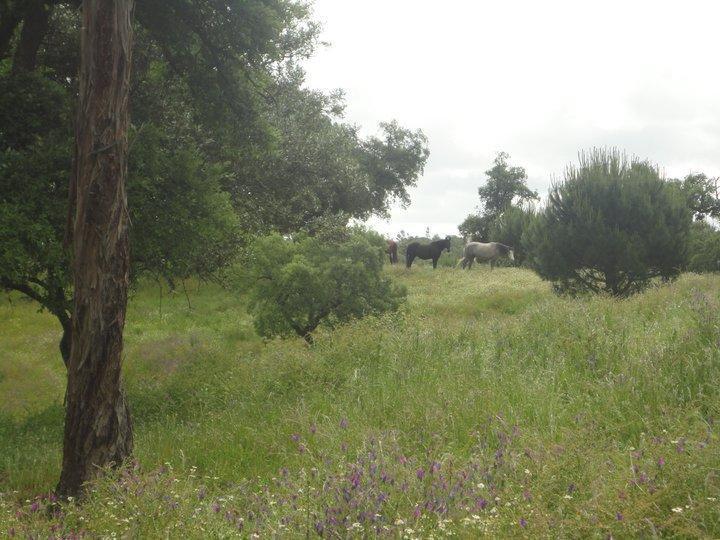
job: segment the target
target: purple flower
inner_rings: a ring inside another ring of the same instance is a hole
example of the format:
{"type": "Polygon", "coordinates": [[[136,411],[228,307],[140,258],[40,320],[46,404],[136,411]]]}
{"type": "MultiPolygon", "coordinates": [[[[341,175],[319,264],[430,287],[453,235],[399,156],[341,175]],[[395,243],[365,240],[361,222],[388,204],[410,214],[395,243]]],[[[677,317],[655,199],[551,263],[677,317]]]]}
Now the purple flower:
{"type": "Polygon", "coordinates": [[[299,442],[300,438],[300,435],[296,433],[291,435],[291,440],[292,438],[293,442],[299,442]]]}
{"type": "Polygon", "coordinates": [[[379,503],[383,503],[387,501],[388,499],[388,495],[384,492],[380,492],[377,499],[379,503]]]}
{"type": "Polygon", "coordinates": [[[487,506],[487,500],[483,498],[479,498],[476,502],[476,507],[479,509],[484,510],[487,506]]]}
{"type": "Polygon", "coordinates": [[[413,514],[414,518],[416,519],[420,518],[420,517],[422,513],[421,507],[418,505],[416,505],[414,509],[413,514]]]}
{"type": "Polygon", "coordinates": [[[576,490],[576,485],[573,483],[569,484],[569,485],[567,490],[568,494],[573,494],[576,490]]]}
{"type": "Polygon", "coordinates": [[[34,501],[31,505],[30,507],[30,511],[32,512],[36,512],[38,511],[40,506],[38,501],[34,501]]]}
{"type": "Polygon", "coordinates": [[[519,521],[519,525],[524,528],[527,526],[527,521],[523,518],[522,517],[519,521]]]}
{"type": "Polygon", "coordinates": [[[419,480],[423,480],[423,479],[425,476],[425,472],[423,468],[419,468],[416,472],[416,475],[419,480]]]}
{"type": "Polygon", "coordinates": [[[354,470],[350,477],[350,482],[353,488],[355,488],[359,487],[361,479],[361,474],[359,470],[354,470]]]}
{"type": "Polygon", "coordinates": [[[197,495],[199,500],[203,500],[205,498],[206,494],[206,489],[205,487],[201,487],[198,491],[198,493],[197,495]]]}
{"type": "Polygon", "coordinates": [[[217,513],[219,512],[221,507],[220,506],[218,502],[214,502],[212,506],[212,508],[213,512],[217,513]]]}
{"type": "Polygon", "coordinates": [[[324,528],[324,524],[320,521],[319,521],[315,523],[315,530],[319,536],[323,536],[324,528]]]}
{"type": "Polygon", "coordinates": [[[664,457],[661,456],[658,460],[657,464],[658,464],[659,467],[663,467],[665,465],[665,461],[664,457]]]}
{"type": "Polygon", "coordinates": [[[624,519],[624,517],[622,513],[617,511],[616,516],[617,521],[623,521],[624,519]]]}
{"type": "Polygon", "coordinates": [[[430,469],[430,473],[433,474],[434,474],[440,470],[441,465],[439,462],[435,461],[431,464],[430,469]]]}
{"type": "Polygon", "coordinates": [[[403,465],[405,465],[407,462],[408,460],[402,453],[398,458],[399,463],[403,465]]]}
{"type": "Polygon", "coordinates": [[[532,500],[532,496],[529,490],[526,489],[523,493],[523,497],[525,501],[530,501],[532,500]]]}
{"type": "Polygon", "coordinates": [[[339,424],[339,425],[342,429],[346,429],[348,426],[348,421],[346,418],[342,418],[339,424]]]}
{"type": "Polygon", "coordinates": [[[300,443],[298,447],[298,451],[301,453],[305,453],[306,449],[307,449],[305,445],[302,443],[300,443]]]}
{"type": "Polygon", "coordinates": [[[312,423],[310,427],[310,431],[313,435],[314,434],[317,432],[317,427],[315,423],[312,423]]]}

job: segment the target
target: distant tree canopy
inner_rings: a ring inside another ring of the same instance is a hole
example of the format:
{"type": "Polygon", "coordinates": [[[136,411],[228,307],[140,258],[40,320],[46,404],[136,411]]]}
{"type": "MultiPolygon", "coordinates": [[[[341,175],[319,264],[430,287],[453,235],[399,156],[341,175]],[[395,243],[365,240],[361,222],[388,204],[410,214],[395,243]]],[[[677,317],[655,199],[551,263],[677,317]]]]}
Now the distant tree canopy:
{"type": "Polygon", "coordinates": [[[688,270],[696,273],[715,272],[720,271],[720,231],[705,221],[700,220],[693,222],[689,236],[688,257],[688,270]]]}
{"type": "Polygon", "coordinates": [[[693,173],[688,175],[682,180],[675,180],[673,181],[680,189],[686,198],[687,204],[692,211],[696,219],[700,221],[707,217],[711,217],[716,219],[720,218],[720,192],[718,188],[718,178],[710,178],[702,173],[693,173]]]}
{"type": "Polygon", "coordinates": [[[542,278],[553,281],[557,291],[570,293],[589,292],[606,292],[616,296],[625,296],[641,290],[657,277],[668,279],[676,277],[685,266],[691,215],[683,195],[672,183],[663,180],[655,167],[647,162],[629,158],[615,150],[594,150],[587,153],[581,153],[579,166],[568,166],[564,180],[551,189],[547,206],[532,223],[524,239],[525,248],[529,251],[532,264],[542,278]]]}
{"type": "MultiPolygon", "coordinates": [[[[169,283],[193,275],[208,277],[230,260],[250,235],[315,229],[326,221],[347,223],[350,218],[385,212],[392,200],[408,202],[408,188],[415,184],[428,158],[427,141],[421,131],[409,131],[393,122],[382,124],[380,137],[360,138],[355,127],[342,123],[342,94],[327,94],[306,89],[297,61],[310,55],[317,45],[318,27],[310,18],[307,3],[294,0],[161,0],[157,2],[136,2],[135,44],[132,65],[130,159],[127,187],[131,222],[132,273],[165,278],[169,283]]],[[[79,61],[79,0],[0,0],[0,288],[24,293],[55,314],[67,330],[70,316],[69,259],[63,244],[67,213],[68,183],[72,167],[73,116],[79,61]]]]}
{"type": "Polygon", "coordinates": [[[406,291],[402,286],[395,285],[382,271],[385,258],[385,242],[379,235],[356,229],[352,229],[329,235],[308,236],[303,232],[289,240],[277,234],[259,238],[253,245],[250,277],[252,281],[250,310],[253,315],[257,332],[266,337],[296,335],[312,343],[312,332],[322,323],[331,326],[362,316],[396,310],[405,299],[406,291]]]}
{"type": "Polygon", "coordinates": [[[525,203],[538,199],[538,193],[527,187],[527,175],[524,168],[516,166],[510,166],[508,162],[510,156],[504,152],[499,152],[495,158],[493,167],[485,172],[486,178],[485,184],[478,188],[480,202],[478,213],[469,215],[458,228],[464,236],[477,241],[502,241],[496,238],[491,238],[491,232],[499,229],[493,225],[504,213],[512,208],[520,207],[525,203]]]}

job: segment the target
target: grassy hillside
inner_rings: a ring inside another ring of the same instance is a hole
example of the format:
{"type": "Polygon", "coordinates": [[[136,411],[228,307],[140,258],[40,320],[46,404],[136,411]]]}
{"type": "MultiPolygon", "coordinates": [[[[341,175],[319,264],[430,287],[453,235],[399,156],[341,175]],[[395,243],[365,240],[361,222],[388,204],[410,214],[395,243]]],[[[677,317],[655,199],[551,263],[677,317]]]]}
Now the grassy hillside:
{"type": "Polygon", "coordinates": [[[125,379],[135,423],[137,463],[118,474],[118,482],[101,481],[85,505],[55,507],[55,515],[43,511],[59,474],[64,369],[56,349],[60,326],[34,305],[14,297],[0,305],[0,534],[67,534],[189,537],[322,534],[341,537],[377,534],[422,538],[429,534],[543,536],[720,536],[720,453],[717,420],[720,416],[720,278],[691,275],[628,300],[558,298],[528,270],[480,267],[469,272],[422,267],[387,269],[409,288],[409,303],[401,314],[359,321],[333,332],[320,332],[312,349],[301,340],[263,342],[255,336],[241,298],[211,286],[189,287],[191,310],[183,294],[160,297],[156,288],[141,288],[130,302],[126,335],[125,379]]]}

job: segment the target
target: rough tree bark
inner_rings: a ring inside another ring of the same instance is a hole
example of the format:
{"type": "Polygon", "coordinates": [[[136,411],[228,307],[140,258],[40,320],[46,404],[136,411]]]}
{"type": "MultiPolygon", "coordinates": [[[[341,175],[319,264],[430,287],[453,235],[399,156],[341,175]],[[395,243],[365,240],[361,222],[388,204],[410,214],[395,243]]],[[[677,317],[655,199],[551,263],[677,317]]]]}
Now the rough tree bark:
{"type": "Polygon", "coordinates": [[[57,491],[62,497],[82,495],[84,483],[96,477],[103,467],[121,463],[132,452],[132,429],[129,411],[121,382],[122,338],[126,312],[129,269],[128,217],[125,184],[128,146],[127,137],[132,35],[131,22],[132,0],[83,0],[79,105],[76,127],[76,159],[70,203],[74,210],[72,225],[74,288],[74,304],[68,378],[62,472],[57,491]]]}

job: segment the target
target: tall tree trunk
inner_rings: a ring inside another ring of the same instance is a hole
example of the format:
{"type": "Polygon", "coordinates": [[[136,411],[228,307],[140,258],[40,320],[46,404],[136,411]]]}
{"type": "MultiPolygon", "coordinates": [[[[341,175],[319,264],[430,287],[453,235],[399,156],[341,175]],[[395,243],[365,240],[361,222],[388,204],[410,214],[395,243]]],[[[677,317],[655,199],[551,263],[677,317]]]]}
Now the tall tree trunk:
{"type": "Polygon", "coordinates": [[[120,464],[132,452],[132,429],[129,411],[121,384],[122,336],[125,319],[129,273],[128,215],[126,195],[128,104],[132,38],[131,20],[132,0],[83,0],[79,105],[76,129],[76,162],[71,204],[74,208],[73,232],[74,305],[68,378],[62,472],[57,492],[64,497],[82,495],[83,483],[96,477],[103,467],[120,464]]]}
{"type": "Polygon", "coordinates": [[[46,0],[27,0],[24,16],[24,20],[19,42],[16,48],[12,68],[13,73],[27,72],[35,70],[38,50],[49,28],[49,20],[54,6],[46,0]]]}

